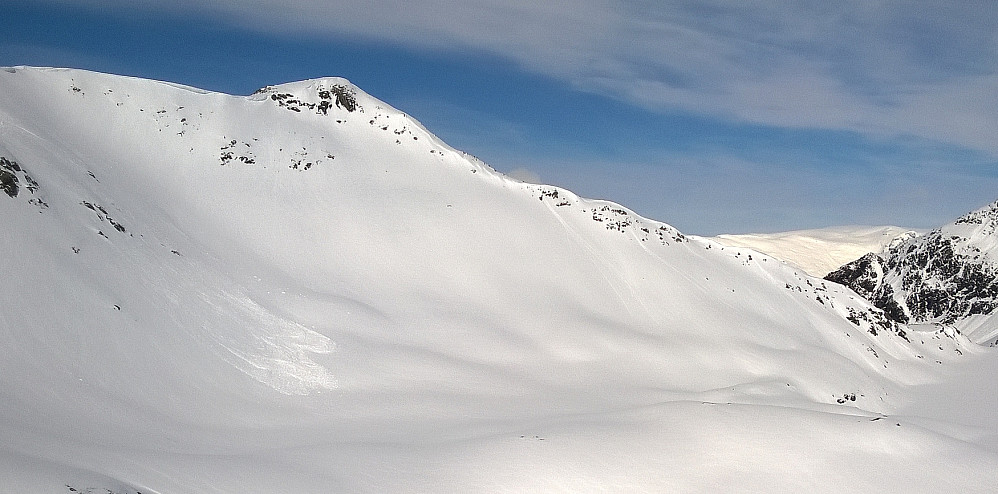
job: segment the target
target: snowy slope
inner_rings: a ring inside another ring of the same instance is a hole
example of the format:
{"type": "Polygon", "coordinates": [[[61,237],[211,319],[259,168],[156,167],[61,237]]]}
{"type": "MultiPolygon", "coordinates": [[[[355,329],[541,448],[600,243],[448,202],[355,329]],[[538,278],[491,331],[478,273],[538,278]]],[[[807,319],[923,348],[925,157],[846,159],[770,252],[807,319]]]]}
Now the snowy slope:
{"type": "Polygon", "coordinates": [[[909,386],[938,384],[950,370],[993,356],[957,335],[911,332],[848,290],[759,254],[692,237],[608,202],[583,199],[565,190],[514,181],[441,142],[411,118],[340,79],[319,79],[268,87],[251,96],[229,96],[177,85],[80,71],[17,67],[0,72],[0,154],[4,161],[0,270],[5,278],[0,317],[0,479],[0,492],[305,492],[798,491],[987,490],[998,459],[989,436],[915,421],[904,397],[909,386]]]}
{"type": "Polygon", "coordinates": [[[716,241],[728,246],[749,248],[785,261],[803,270],[813,276],[822,277],[847,263],[857,259],[868,253],[879,253],[888,247],[894,239],[910,234],[911,230],[892,226],[871,227],[867,226],[844,226],[765,234],[727,234],[714,237],[716,241]]]}
{"type": "Polygon", "coordinates": [[[950,326],[977,341],[998,344],[998,320],[992,317],[998,305],[998,201],[977,210],[925,235],[908,238],[892,245],[882,253],[867,255],[829,274],[828,279],[845,284],[883,309],[896,321],[940,324],[950,326]]]}

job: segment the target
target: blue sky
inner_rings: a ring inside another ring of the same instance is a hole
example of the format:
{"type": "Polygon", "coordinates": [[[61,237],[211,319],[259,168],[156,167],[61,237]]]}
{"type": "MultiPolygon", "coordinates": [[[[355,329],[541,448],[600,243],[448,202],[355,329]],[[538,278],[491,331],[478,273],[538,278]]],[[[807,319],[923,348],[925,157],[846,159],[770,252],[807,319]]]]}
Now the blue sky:
{"type": "Polygon", "coordinates": [[[173,0],[46,0],[2,2],[5,22],[0,35],[0,65],[67,66],[171,81],[234,94],[247,94],[264,85],[325,76],[344,76],[366,91],[413,116],[451,145],[475,155],[502,171],[567,188],[585,196],[612,200],[693,234],[764,232],[849,224],[889,224],[930,229],[998,198],[998,5],[993,2],[892,2],[888,1],[792,2],[641,0],[432,0],[390,1],[282,0],[173,0]]]}

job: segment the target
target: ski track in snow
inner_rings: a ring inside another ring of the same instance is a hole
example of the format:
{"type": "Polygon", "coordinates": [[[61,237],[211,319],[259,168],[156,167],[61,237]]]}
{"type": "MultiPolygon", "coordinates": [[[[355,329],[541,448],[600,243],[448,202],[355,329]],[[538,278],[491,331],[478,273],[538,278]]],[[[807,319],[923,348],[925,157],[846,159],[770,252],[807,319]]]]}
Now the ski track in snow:
{"type": "Polygon", "coordinates": [[[335,345],[329,338],[293,321],[281,318],[244,295],[223,293],[216,295],[202,294],[203,303],[215,308],[218,319],[205,323],[202,327],[204,336],[225,350],[222,354],[225,360],[249,376],[281,393],[291,395],[306,395],[317,390],[337,388],[337,381],[326,368],[312,360],[310,354],[327,354],[335,351],[335,345]]]}

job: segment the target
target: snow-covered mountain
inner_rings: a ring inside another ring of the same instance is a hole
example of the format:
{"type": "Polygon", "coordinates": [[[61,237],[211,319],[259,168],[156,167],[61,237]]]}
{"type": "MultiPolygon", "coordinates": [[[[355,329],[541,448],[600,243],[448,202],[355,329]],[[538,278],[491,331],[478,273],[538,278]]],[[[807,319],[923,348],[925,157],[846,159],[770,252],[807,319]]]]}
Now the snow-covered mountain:
{"type": "Polygon", "coordinates": [[[829,274],[826,279],[847,285],[882,309],[894,322],[934,323],[954,327],[979,342],[998,343],[998,320],[991,317],[998,305],[998,201],[961,217],[952,223],[921,236],[914,235],[900,239],[882,252],[868,254],[829,274]]]}
{"type": "Polygon", "coordinates": [[[783,260],[814,276],[822,277],[844,265],[868,253],[880,253],[898,237],[909,235],[912,230],[893,226],[872,227],[868,226],[846,226],[773,233],[751,234],[726,234],[717,236],[713,239],[727,246],[749,248],[783,260]]]}
{"type": "Polygon", "coordinates": [[[610,202],[583,199],[563,189],[511,180],[438,139],[411,118],[338,77],[266,87],[251,96],[232,96],[166,83],[74,70],[17,67],[0,70],[0,208],[4,231],[0,238],[0,480],[0,492],[596,492],[988,491],[998,461],[992,424],[953,424],[926,411],[917,389],[949,382],[971,365],[989,366],[995,355],[956,334],[896,324],[854,292],[757,253],[686,235],[610,202]]]}

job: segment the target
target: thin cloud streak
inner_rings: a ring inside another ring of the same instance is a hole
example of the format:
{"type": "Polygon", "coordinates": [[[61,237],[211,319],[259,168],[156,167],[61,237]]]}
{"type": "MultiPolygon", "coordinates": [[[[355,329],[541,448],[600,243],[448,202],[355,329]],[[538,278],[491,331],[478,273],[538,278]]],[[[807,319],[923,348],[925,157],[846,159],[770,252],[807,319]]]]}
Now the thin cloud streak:
{"type": "Polygon", "coordinates": [[[564,186],[584,196],[610,199],[695,234],[758,232],[861,223],[931,228],[993,200],[998,186],[998,3],[854,0],[781,4],[768,1],[684,0],[420,0],[401,4],[384,0],[228,0],[157,2],[150,0],[36,0],[45,3],[70,5],[139,24],[165,19],[167,24],[208,25],[237,41],[245,37],[245,49],[223,49],[230,71],[260,60],[276,59],[310,77],[339,66],[322,61],[324,50],[349,50],[367,44],[401,52],[389,62],[350,52],[360,62],[392,68],[378,72],[378,98],[396,83],[402,92],[389,102],[414,113],[450,144],[473,152],[497,168],[564,186]],[[405,78],[413,74],[462,90],[427,95],[405,78]],[[260,56],[261,41],[286,47],[279,57],[260,56]],[[462,79],[460,73],[495,63],[502,68],[462,79]],[[458,60],[452,65],[419,70],[426,60],[458,60]]]}
{"type": "Polygon", "coordinates": [[[598,92],[658,112],[681,111],[764,125],[853,131],[872,137],[911,136],[968,147],[998,155],[998,140],[993,129],[998,128],[996,57],[998,49],[998,5],[991,2],[852,1],[831,3],[822,1],[796,2],[791,5],[770,2],[557,0],[543,1],[428,0],[402,3],[384,0],[346,1],[220,0],[204,3],[185,0],[166,5],[146,0],[138,2],[91,1],[102,8],[148,8],[187,14],[198,11],[224,22],[271,33],[347,36],[448,51],[479,50],[514,60],[528,70],[563,80],[580,90],[598,92]]]}

